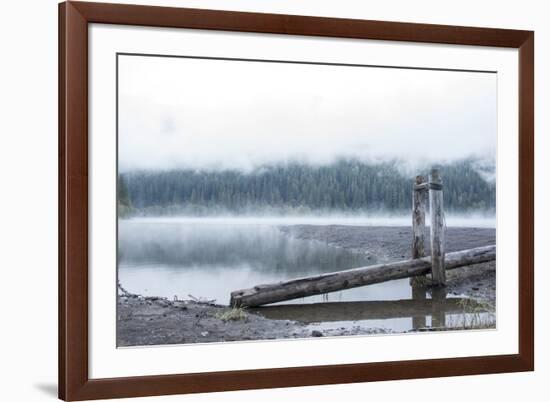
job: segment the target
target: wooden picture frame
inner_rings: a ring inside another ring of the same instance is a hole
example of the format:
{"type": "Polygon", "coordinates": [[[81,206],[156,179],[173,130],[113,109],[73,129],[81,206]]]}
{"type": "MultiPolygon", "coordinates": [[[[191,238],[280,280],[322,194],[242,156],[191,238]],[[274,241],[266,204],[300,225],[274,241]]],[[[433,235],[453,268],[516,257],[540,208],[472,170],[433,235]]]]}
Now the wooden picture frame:
{"type": "Polygon", "coordinates": [[[534,370],[534,41],[534,32],[527,31],[327,18],[145,6],[75,2],[59,4],[59,397],[64,400],[81,400],[284,387],[511,372],[534,370]],[[88,256],[88,27],[91,23],[198,29],[414,42],[519,48],[519,259],[519,354],[507,355],[301,367],[101,379],[90,379],[88,371],[88,256]]]}

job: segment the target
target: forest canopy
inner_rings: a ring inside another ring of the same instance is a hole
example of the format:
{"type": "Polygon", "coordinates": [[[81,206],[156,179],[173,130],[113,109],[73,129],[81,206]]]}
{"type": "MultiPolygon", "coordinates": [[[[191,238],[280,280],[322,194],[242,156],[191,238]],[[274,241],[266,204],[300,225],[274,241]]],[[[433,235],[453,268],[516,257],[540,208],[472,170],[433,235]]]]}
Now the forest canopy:
{"type": "MultiPolygon", "coordinates": [[[[214,171],[185,169],[167,170],[146,170],[125,172],[119,176],[118,186],[119,204],[139,215],[179,214],[184,215],[255,214],[303,214],[335,212],[344,213],[403,212],[411,209],[411,190],[414,178],[404,173],[399,162],[367,163],[355,160],[342,160],[332,164],[316,166],[308,164],[294,163],[267,165],[248,173],[237,170],[214,171]]],[[[478,160],[466,159],[456,162],[438,165],[444,181],[444,205],[448,212],[495,211],[495,196],[494,163],[482,163],[478,160]]],[[[429,167],[417,172],[427,177],[429,167]]]]}

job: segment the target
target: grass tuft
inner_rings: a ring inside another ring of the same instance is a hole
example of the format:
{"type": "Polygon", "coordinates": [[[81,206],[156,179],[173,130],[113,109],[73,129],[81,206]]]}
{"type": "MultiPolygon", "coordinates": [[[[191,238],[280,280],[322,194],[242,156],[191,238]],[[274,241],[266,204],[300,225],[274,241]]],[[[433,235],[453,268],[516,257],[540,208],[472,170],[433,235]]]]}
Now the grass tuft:
{"type": "Polygon", "coordinates": [[[216,317],[221,320],[225,322],[232,321],[237,321],[246,320],[248,317],[248,313],[242,308],[233,308],[229,310],[224,311],[226,312],[216,314],[216,317]]]}
{"type": "Polygon", "coordinates": [[[484,329],[495,328],[496,322],[496,317],[494,308],[491,304],[466,298],[461,300],[459,303],[463,310],[463,312],[460,317],[456,318],[450,322],[448,322],[446,326],[451,329],[484,329]]]}

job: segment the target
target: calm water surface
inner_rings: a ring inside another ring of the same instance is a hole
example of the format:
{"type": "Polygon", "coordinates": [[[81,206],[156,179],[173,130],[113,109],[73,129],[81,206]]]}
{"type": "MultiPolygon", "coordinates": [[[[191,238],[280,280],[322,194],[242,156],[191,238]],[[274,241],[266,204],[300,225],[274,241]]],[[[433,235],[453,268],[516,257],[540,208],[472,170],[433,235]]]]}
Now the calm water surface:
{"type": "MultiPolygon", "coordinates": [[[[295,239],[281,232],[275,220],[163,219],[144,218],[119,221],[119,280],[128,291],[144,295],[186,299],[190,295],[216,301],[221,304],[228,304],[231,291],[268,283],[375,264],[383,262],[365,254],[331,246],[322,241],[295,239]]],[[[284,302],[270,309],[265,309],[265,315],[273,318],[294,319],[325,327],[363,325],[388,328],[398,332],[412,329],[414,322],[411,311],[417,315],[430,314],[431,307],[417,304],[411,305],[412,293],[408,278],[374,285],[284,302]],[[313,303],[324,303],[325,309],[320,309],[315,306],[297,309],[296,305],[309,305],[313,303]]],[[[428,326],[432,317],[428,317],[428,326]]]]}

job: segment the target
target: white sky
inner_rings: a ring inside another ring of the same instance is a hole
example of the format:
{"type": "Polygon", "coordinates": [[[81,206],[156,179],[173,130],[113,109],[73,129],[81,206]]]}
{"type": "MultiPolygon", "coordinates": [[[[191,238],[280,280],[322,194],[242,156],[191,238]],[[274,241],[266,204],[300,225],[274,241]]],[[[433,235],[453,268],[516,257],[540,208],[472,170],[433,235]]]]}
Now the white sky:
{"type": "Polygon", "coordinates": [[[452,160],[472,156],[494,159],[496,150],[497,74],[360,67],[353,67],[152,57],[119,56],[119,166],[122,171],[133,169],[163,169],[177,167],[204,169],[236,168],[250,170],[262,164],[299,160],[317,164],[329,163],[339,158],[358,158],[364,160],[398,158],[411,165],[452,160]]]}

